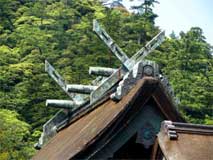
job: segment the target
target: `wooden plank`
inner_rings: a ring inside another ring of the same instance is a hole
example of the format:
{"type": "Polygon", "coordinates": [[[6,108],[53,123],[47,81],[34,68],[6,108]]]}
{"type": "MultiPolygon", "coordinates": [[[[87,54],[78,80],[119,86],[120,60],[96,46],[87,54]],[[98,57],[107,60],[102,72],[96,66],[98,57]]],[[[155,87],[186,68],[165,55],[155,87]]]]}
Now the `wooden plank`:
{"type": "Polygon", "coordinates": [[[100,39],[104,41],[104,42],[109,48],[116,57],[124,64],[124,62],[125,62],[130,59],[128,57],[122,50],[114,41],[102,27],[101,29],[101,27],[97,21],[98,20],[93,20],[93,32],[94,30],[97,35],[98,35],[100,39]]]}
{"type": "Polygon", "coordinates": [[[73,96],[73,95],[66,91],[66,85],[67,85],[65,80],[64,79],[55,69],[46,59],[45,62],[45,70],[56,83],[64,90],[64,92],[72,98],[73,96]]]}
{"type": "Polygon", "coordinates": [[[94,103],[95,102],[101,98],[105,93],[117,83],[121,80],[123,73],[121,70],[122,69],[119,69],[116,71],[108,78],[100,85],[97,88],[97,89],[92,92],[90,96],[90,104],[94,103]]]}
{"type": "Polygon", "coordinates": [[[67,84],[65,80],[55,69],[46,59],[45,61],[45,70],[50,76],[50,77],[54,79],[54,80],[63,90],[74,102],[83,102],[81,103],[85,102],[85,100],[89,99],[87,98],[88,96],[78,94],[74,93],[72,93],[68,92],[66,88],[67,88],[67,84]]]}
{"type": "Polygon", "coordinates": [[[165,35],[165,31],[161,31],[160,33],[156,35],[153,39],[146,44],[144,48],[143,46],[136,54],[131,57],[131,60],[135,62],[133,63],[136,63],[142,60],[150,53],[155,49],[164,41],[165,35]]]}
{"type": "Polygon", "coordinates": [[[50,142],[48,143],[32,158],[33,160],[48,159],[54,160],[55,159],[62,159],[66,160],[70,159],[86,148],[98,138],[121,116],[123,111],[130,105],[130,101],[134,100],[133,96],[138,92],[142,85],[150,79],[143,79],[123,98],[120,102],[116,103],[110,99],[94,110],[81,118],[68,127],[59,132],[56,136],[52,138],[50,142]]]}
{"type": "MultiPolygon", "coordinates": [[[[135,113],[136,115],[142,106],[143,107],[149,99],[155,89],[155,88],[158,83],[159,82],[155,79],[150,77],[147,77],[142,80],[139,80],[136,86],[143,82],[143,80],[147,80],[144,83],[131,100],[128,104],[128,108],[123,112],[120,113],[119,119],[115,119],[117,120],[111,123],[115,123],[114,125],[109,128],[107,128],[108,130],[108,132],[106,131],[105,135],[99,136],[97,137],[101,140],[97,142],[96,141],[95,146],[91,146],[88,150],[90,150],[90,151],[87,156],[86,153],[82,152],[84,153],[77,155],[78,156],[74,158],[84,158],[89,157],[92,159],[96,157],[97,156],[103,155],[101,150],[117,135],[120,131],[126,127],[127,126],[122,124],[128,124],[130,119],[130,115],[132,117],[134,117],[135,113]],[[100,150],[100,154],[99,152],[100,150]]],[[[124,99],[129,96],[129,94],[125,96],[124,96],[122,100],[119,102],[117,103],[123,103],[123,99],[124,99]]],[[[106,155],[104,156],[110,156],[105,152],[106,155]]],[[[130,93],[132,91],[131,89],[130,93]]]]}

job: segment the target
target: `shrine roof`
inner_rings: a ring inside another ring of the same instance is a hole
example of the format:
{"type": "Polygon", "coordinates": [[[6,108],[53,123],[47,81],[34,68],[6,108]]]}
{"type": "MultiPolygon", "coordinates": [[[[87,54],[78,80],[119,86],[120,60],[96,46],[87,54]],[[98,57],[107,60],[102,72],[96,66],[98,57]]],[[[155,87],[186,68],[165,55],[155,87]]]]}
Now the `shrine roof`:
{"type": "Polygon", "coordinates": [[[163,122],[162,124],[161,130],[158,135],[158,142],[163,154],[167,160],[177,160],[184,159],[191,160],[200,159],[204,159],[208,160],[213,159],[213,126],[207,125],[202,125],[186,123],[181,123],[169,122],[170,124],[163,122]]]}
{"type": "Polygon", "coordinates": [[[113,130],[113,126],[114,126],[123,118],[129,118],[124,116],[128,113],[131,114],[138,111],[137,110],[138,105],[133,105],[136,103],[140,103],[140,107],[143,107],[146,102],[151,98],[156,102],[158,107],[165,117],[167,119],[174,121],[184,121],[181,117],[173,103],[165,92],[163,87],[160,81],[152,77],[144,77],[138,81],[132,89],[118,102],[113,101],[110,97],[106,98],[101,104],[92,110],[79,117],[75,121],[71,123],[61,130],[40,150],[37,153],[33,158],[33,160],[48,159],[54,160],[55,159],[71,159],[87,149],[91,145],[95,143],[100,139],[103,134],[108,134],[109,130],[113,130]]]}

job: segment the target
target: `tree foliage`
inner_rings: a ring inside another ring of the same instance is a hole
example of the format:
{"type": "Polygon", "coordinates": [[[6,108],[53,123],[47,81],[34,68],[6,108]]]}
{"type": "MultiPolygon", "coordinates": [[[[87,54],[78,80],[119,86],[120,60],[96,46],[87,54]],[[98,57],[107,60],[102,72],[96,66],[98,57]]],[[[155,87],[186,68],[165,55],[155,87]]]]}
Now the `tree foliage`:
{"type": "Polygon", "coordinates": [[[187,120],[196,123],[212,123],[211,119],[213,118],[213,80],[213,63],[211,47],[206,41],[201,28],[197,27],[192,27],[187,33],[181,32],[179,38],[173,35],[172,38],[168,38],[165,43],[161,47],[159,51],[151,57],[161,65],[163,73],[168,76],[177,96],[180,100],[180,109],[183,113],[187,120]]]}
{"type": "Polygon", "coordinates": [[[30,125],[18,119],[19,116],[16,112],[3,109],[1,109],[0,112],[0,143],[0,158],[1,160],[16,159],[29,159],[34,152],[34,150],[31,143],[29,143],[28,138],[30,134],[30,125]]]}

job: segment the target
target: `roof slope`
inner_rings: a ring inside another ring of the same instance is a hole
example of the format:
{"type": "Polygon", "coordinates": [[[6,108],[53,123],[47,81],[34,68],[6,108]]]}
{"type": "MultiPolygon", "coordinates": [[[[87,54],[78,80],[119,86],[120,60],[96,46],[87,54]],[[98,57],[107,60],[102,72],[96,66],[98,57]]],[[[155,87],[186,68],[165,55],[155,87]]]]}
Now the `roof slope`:
{"type": "Polygon", "coordinates": [[[174,133],[175,130],[177,136],[172,141],[170,135],[168,137],[168,127],[166,132],[163,128],[161,131],[158,135],[158,142],[162,151],[164,155],[167,160],[179,160],[183,159],[192,160],[199,159],[199,160],[203,159],[208,160],[213,159],[213,126],[199,125],[190,124],[178,123],[174,123],[172,122],[173,127],[171,129],[173,132],[170,133],[174,133]]]}
{"type": "Polygon", "coordinates": [[[173,104],[167,96],[162,86],[158,80],[154,78],[150,77],[144,77],[143,79],[139,80],[126,96],[123,97],[119,102],[115,102],[109,98],[99,106],[90,112],[81,117],[67,127],[62,130],[45,145],[33,158],[33,160],[48,159],[54,160],[55,159],[70,159],[86,149],[86,148],[92,144],[108,129],[115,124],[116,120],[121,117],[129,108],[131,108],[136,98],[140,95],[140,102],[142,107],[149,99],[151,96],[155,100],[159,108],[168,120],[169,119],[175,121],[183,121],[173,104]]]}

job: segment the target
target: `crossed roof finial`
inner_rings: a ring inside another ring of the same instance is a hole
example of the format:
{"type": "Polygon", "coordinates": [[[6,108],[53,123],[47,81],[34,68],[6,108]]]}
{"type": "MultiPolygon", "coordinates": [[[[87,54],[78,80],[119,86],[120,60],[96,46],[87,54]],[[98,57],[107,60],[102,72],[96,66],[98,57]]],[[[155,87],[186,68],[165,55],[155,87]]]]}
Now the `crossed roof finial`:
{"type": "MultiPolygon", "coordinates": [[[[93,31],[98,35],[100,39],[104,41],[104,42],[115,56],[121,61],[122,65],[119,69],[106,68],[98,67],[90,67],[90,69],[89,73],[92,74],[98,75],[98,74],[102,76],[104,75],[108,75],[109,76],[105,79],[104,83],[98,83],[94,86],[86,85],[68,85],[66,82],[48,61],[45,61],[45,69],[49,74],[58,84],[69,96],[71,98],[73,102],[70,102],[71,106],[79,106],[77,105],[72,105],[76,103],[84,105],[86,101],[90,100],[90,103],[93,103],[99,99],[114,85],[119,81],[120,81],[125,74],[133,69],[133,68],[137,63],[141,61],[151,52],[162,43],[164,39],[165,33],[166,32],[162,31],[143,47],[134,55],[130,58],[126,55],[126,54],[115,42],[109,35],[99,24],[97,20],[93,20],[93,31]],[[90,97],[88,95],[89,93],[90,97]]],[[[56,100],[52,100],[54,101],[49,100],[46,104],[48,106],[57,106],[54,104],[58,101],[56,100]]],[[[59,102],[60,104],[64,104],[60,101],[59,102]]],[[[68,104],[68,102],[65,103],[68,104]]]]}
{"type": "Polygon", "coordinates": [[[128,92],[132,85],[129,85],[129,81],[136,83],[137,79],[137,74],[140,79],[143,71],[147,73],[144,75],[156,76],[152,62],[145,62],[141,63],[147,55],[151,52],[163,42],[164,38],[164,30],[157,35],[133,56],[130,59],[100,25],[95,19],[93,22],[93,30],[104,42],[109,48],[116,57],[121,61],[122,65],[119,69],[108,68],[102,67],[90,67],[89,74],[99,75],[95,80],[91,82],[91,85],[86,85],[68,84],[65,80],[55,69],[48,61],[45,61],[45,70],[72,100],[46,100],[46,106],[58,108],[62,108],[54,117],[44,124],[43,128],[43,132],[36,146],[38,149],[51,138],[57,131],[68,123],[82,112],[86,110],[91,109],[94,105],[96,103],[109,93],[111,94],[111,98],[115,100],[119,100],[124,95],[128,92]],[[116,87],[116,93],[115,91],[112,95],[110,90],[115,86],[116,87]],[[118,83],[119,81],[119,86],[116,86],[118,83]],[[129,86],[126,88],[127,83],[129,86]]]}
{"type": "Polygon", "coordinates": [[[158,34],[150,41],[143,47],[134,55],[130,58],[125,54],[125,53],[114,41],[107,33],[99,24],[97,21],[98,20],[93,20],[93,32],[94,30],[99,37],[99,38],[105,42],[105,43],[116,57],[117,57],[128,70],[131,70],[134,65],[139,61],[143,60],[146,56],[161,44],[164,40],[165,35],[165,31],[162,31],[158,34]]]}

